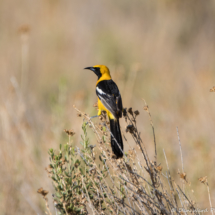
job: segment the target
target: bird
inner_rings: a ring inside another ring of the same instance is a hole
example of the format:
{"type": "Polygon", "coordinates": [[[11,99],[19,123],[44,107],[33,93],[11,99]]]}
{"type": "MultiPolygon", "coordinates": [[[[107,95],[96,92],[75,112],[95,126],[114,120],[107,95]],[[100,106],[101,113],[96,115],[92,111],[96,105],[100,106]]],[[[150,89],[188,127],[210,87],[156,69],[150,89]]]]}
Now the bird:
{"type": "Polygon", "coordinates": [[[96,92],[98,99],[98,114],[92,118],[99,116],[102,114],[102,110],[106,112],[110,122],[111,142],[111,144],[112,150],[116,157],[116,159],[124,157],[123,156],[123,141],[120,128],[119,120],[122,116],[123,108],[121,95],[119,90],[116,84],[112,79],[108,67],[107,67],[103,65],[95,65],[95,66],[83,68],[92,71],[97,75],[98,79],[96,83],[96,92]]]}

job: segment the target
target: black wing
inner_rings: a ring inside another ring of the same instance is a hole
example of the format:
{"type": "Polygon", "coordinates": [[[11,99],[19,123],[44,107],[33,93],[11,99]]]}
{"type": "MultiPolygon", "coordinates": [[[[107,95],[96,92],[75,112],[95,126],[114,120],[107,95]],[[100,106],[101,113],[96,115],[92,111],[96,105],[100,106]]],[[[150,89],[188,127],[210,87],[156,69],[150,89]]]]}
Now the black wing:
{"type": "Polygon", "coordinates": [[[113,114],[115,118],[119,118],[122,117],[122,111],[123,109],[121,96],[118,88],[114,81],[110,80],[105,80],[99,82],[96,87],[96,93],[99,98],[104,106],[113,114]]]}

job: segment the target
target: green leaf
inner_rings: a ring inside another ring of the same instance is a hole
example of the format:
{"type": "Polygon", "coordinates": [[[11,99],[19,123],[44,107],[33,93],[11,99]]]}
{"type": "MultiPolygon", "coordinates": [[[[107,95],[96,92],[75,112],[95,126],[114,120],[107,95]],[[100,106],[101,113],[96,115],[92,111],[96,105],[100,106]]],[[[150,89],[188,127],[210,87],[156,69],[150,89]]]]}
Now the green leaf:
{"type": "Polygon", "coordinates": [[[51,178],[55,181],[57,182],[59,181],[55,178],[57,177],[52,176],[51,178]]]}
{"type": "Polygon", "coordinates": [[[91,185],[92,187],[92,182],[89,182],[86,186],[86,187],[88,190],[91,185]]]}
{"type": "Polygon", "coordinates": [[[67,153],[69,146],[68,144],[64,144],[64,148],[67,153]]]}
{"type": "Polygon", "coordinates": [[[62,196],[59,192],[55,192],[57,193],[55,194],[58,199],[62,198],[62,196]]]}
{"type": "Polygon", "coordinates": [[[102,136],[102,137],[103,142],[107,142],[105,140],[105,136],[102,136]]]}
{"type": "Polygon", "coordinates": [[[62,152],[60,152],[58,159],[60,160],[62,157],[62,152]]]}
{"type": "Polygon", "coordinates": [[[73,209],[77,212],[80,212],[84,207],[82,206],[78,208],[76,207],[73,209]]]}
{"type": "Polygon", "coordinates": [[[79,168],[80,171],[83,176],[84,176],[84,172],[82,168],[79,168]]]}
{"type": "Polygon", "coordinates": [[[67,177],[71,177],[70,176],[69,172],[65,171],[64,172],[67,177]]]}

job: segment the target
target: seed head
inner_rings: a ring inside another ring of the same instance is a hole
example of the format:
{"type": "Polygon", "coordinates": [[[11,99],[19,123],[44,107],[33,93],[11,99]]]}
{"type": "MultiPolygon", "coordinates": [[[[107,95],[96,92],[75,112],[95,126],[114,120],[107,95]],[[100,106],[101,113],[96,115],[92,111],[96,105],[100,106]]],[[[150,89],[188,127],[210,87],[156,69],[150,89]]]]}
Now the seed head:
{"type": "Polygon", "coordinates": [[[201,177],[198,179],[201,183],[206,184],[207,182],[207,176],[203,176],[205,177],[201,177]]]}
{"type": "Polygon", "coordinates": [[[128,110],[128,112],[132,115],[133,115],[133,111],[131,106],[128,110]]]}
{"type": "Polygon", "coordinates": [[[75,134],[76,133],[72,130],[70,130],[64,129],[65,132],[70,136],[74,136],[75,134]]]}
{"type": "Polygon", "coordinates": [[[134,125],[128,125],[126,128],[126,132],[132,133],[137,130],[136,129],[134,126],[134,125]]]}
{"type": "Polygon", "coordinates": [[[134,113],[136,116],[140,114],[138,110],[134,111],[134,113]]]}
{"type": "Polygon", "coordinates": [[[48,191],[44,190],[42,187],[38,189],[37,193],[41,194],[44,198],[48,193],[48,191]]]}

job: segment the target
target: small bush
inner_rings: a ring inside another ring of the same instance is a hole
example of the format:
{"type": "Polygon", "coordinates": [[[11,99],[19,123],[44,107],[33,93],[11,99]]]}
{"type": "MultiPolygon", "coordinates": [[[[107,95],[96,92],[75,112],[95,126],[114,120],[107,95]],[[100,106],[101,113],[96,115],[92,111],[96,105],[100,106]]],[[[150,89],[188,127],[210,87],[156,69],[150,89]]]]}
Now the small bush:
{"type": "MultiPolygon", "coordinates": [[[[132,147],[128,152],[125,152],[123,159],[116,160],[111,151],[110,144],[110,133],[105,114],[101,116],[99,124],[94,124],[89,117],[76,108],[78,112],[78,116],[83,117],[87,122],[82,125],[83,134],[81,138],[82,147],[77,146],[70,144],[70,139],[74,132],[65,130],[69,137],[69,143],[60,146],[59,151],[49,150],[50,160],[50,164],[47,171],[53,183],[55,189],[54,198],[55,207],[59,214],[83,214],[81,215],[90,214],[170,214],[174,213],[178,214],[182,211],[191,211],[195,214],[197,211],[194,201],[188,198],[189,189],[184,190],[187,183],[185,172],[179,173],[182,183],[182,188],[172,180],[169,168],[166,174],[162,172],[163,166],[157,164],[157,160],[156,143],[153,124],[151,120],[154,137],[155,152],[154,161],[151,161],[148,156],[136,125],[136,121],[140,111],[134,111],[130,108],[124,111],[124,117],[127,124],[126,132],[130,133],[142,153],[141,157],[132,147]],[[87,134],[88,129],[93,130],[97,139],[97,146],[91,144],[87,134]]],[[[148,107],[143,108],[148,112],[151,119],[148,107]]]]}

